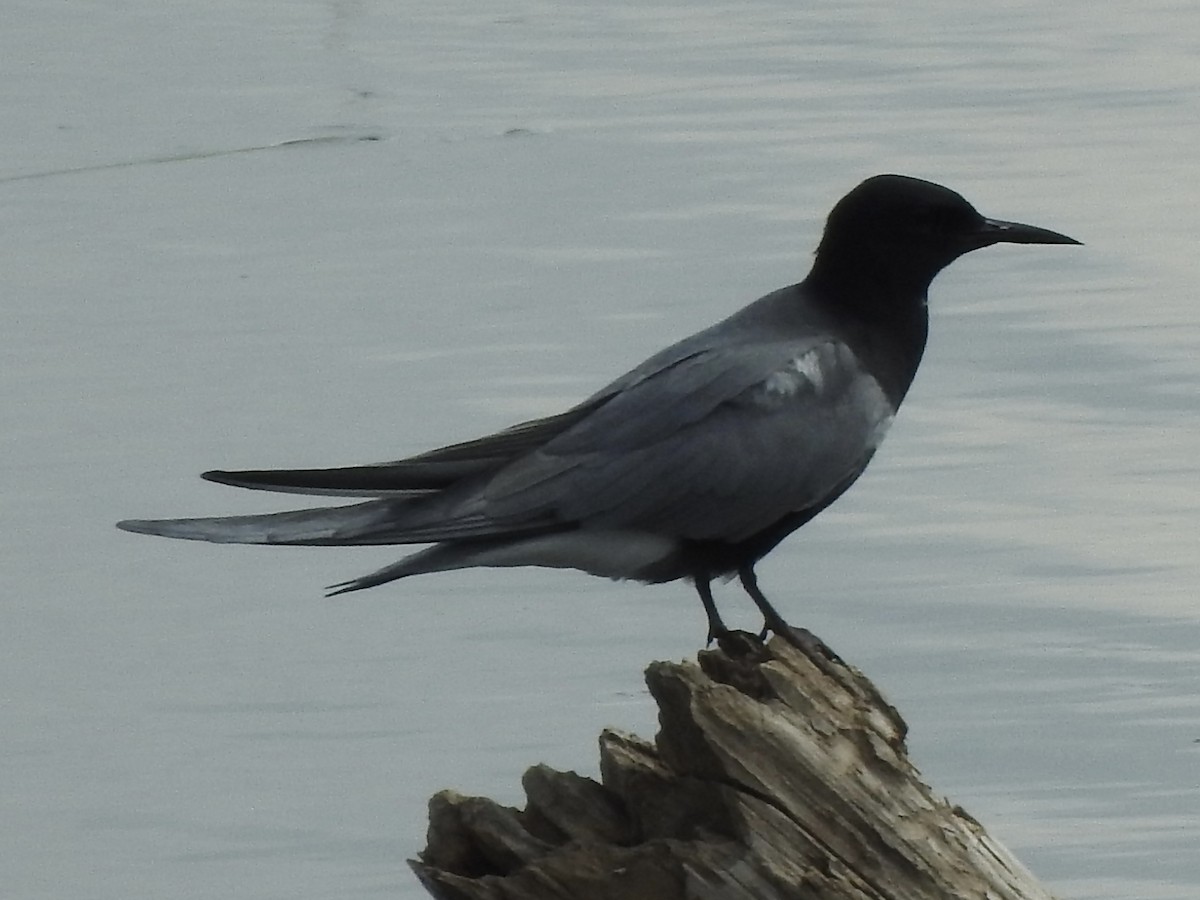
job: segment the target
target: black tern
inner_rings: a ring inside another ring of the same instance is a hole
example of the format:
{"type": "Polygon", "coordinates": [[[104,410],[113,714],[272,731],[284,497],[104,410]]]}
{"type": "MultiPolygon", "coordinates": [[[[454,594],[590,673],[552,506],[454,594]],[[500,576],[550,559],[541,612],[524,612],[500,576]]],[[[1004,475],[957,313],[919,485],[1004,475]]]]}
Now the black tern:
{"type": "Polygon", "coordinates": [[[204,479],[250,489],[317,495],[373,498],[350,505],[234,517],[122,521],[118,527],[128,531],[209,542],[292,545],[433,544],[373,573],[330,587],[331,595],[367,588],[407,576],[470,567],[534,566],[577,569],[594,575],[652,583],[691,580],[708,616],[709,640],[730,635],[714,603],[711,582],[735,574],[764,617],[764,629],[792,640],[792,630],[758,587],[754,567],[766,553],[840,497],[867,467],[913,381],[928,337],[927,291],[937,273],[964,253],[999,243],[1080,244],[1070,237],[1038,227],[986,218],[959,194],[940,185],[900,175],[879,175],[862,182],[833,207],[807,278],[762,297],[719,323],[668,347],[566,412],[397,461],[348,468],[206,472],[204,479]]]}

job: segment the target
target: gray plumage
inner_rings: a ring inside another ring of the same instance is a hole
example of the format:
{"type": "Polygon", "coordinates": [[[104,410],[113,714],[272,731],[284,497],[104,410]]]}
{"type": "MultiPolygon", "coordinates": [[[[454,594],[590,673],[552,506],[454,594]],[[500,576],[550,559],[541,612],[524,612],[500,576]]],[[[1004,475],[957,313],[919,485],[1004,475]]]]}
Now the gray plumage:
{"type": "Polygon", "coordinates": [[[563,414],[518,425],[499,433],[394,462],[338,469],[205,473],[209,480],[262,490],[374,498],[360,503],[255,516],[123,521],[118,526],[129,531],[213,542],[308,545],[435,544],[375,573],[333,587],[337,594],[408,576],[471,566],[539,566],[573,568],[601,576],[656,582],[687,578],[695,582],[709,616],[710,638],[726,631],[710,598],[711,579],[736,572],[774,631],[789,630],[757,588],[752,565],[784,537],[823,509],[852,484],[873,456],[917,369],[926,335],[925,291],[936,272],[960,253],[996,242],[1076,243],[1071,239],[1042,229],[985,219],[952,190],[901,176],[876,176],[845,197],[832,214],[812,273],[804,282],[773,292],[723,321],[664,350],[563,414]]]}

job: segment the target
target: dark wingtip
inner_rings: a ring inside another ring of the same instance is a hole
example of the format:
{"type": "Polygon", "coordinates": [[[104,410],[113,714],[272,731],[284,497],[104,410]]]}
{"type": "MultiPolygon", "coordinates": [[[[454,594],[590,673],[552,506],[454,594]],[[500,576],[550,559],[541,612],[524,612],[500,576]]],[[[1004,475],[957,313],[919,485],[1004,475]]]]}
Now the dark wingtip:
{"type": "Polygon", "coordinates": [[[204,480],[233,487],[282,492],[306,493],[309,486],[296,477],[309,473],[284,470],[253,470],[235,471],[212,470],[201,473],[200,477],[204,480]]]}

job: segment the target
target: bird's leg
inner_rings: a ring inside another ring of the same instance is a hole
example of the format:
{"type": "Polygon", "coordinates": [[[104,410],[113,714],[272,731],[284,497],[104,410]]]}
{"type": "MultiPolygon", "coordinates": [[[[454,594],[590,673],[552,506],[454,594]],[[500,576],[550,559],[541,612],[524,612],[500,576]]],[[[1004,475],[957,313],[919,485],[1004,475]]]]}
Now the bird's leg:
{"type": "Polygon", "coordinates": [[[697,574],[693,580],[697,591],[703,604],[708,621],[708,626],[707,644],[711,644],[714,639],[718,640],[729,632],[720,616],[714,600],[711,588],[711,576],[704,574],[697,574]]]}
{"type": "Polygon", "coordinates": [[[791,627],[775,609],[762,592],[758,585],[756,576],[751,566],[747,565],[738,568],[738,576],[741,584],[763,615],[764,624],[760,635],[764,640],[769,632],[773,632],[790,641],[791,627]]]}
{"type": "Polygon", "coordinates": [[[751,564],[741,566],[738,570],[738,577],[743,587],[759,609],[765,619],[762,634],[764,640],[768,631],[773,632],[811,657],[815,653],[833,662],[841,662],[840,658],[819,638],[807,629],[791,627],[766,598],[759,587],[751,564]]]}

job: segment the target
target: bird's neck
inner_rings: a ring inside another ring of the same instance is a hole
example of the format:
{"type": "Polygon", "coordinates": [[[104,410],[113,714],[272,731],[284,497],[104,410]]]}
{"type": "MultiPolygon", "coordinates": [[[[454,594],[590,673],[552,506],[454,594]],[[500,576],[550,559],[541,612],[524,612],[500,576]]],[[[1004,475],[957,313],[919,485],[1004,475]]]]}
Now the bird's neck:
{"type": "Polygon", "coordinates": [[[897,278],[895,272],[884,274],[869,265],[860,266],[853,271],[832,272],[817,265],[804,282],[805,292],[839,324],[840,335],[869,369],[876,374],[893,404],[898,406],[912,382],[922,357],[928,333],[927,291],[931,278],[897,278]]]}
{"type": "Polygon", "coordinates": [[[857,308],[867,314],[886,319],[895,318],[908,319],[916,309],[924,309],[930,284],[941,267],[922,260],[897,259],[889,254],[874,254],[861,247],[855,254],[818,252],[812,269],[806,281],[822,296],[827,296],[840,306],[857,308]]]}

